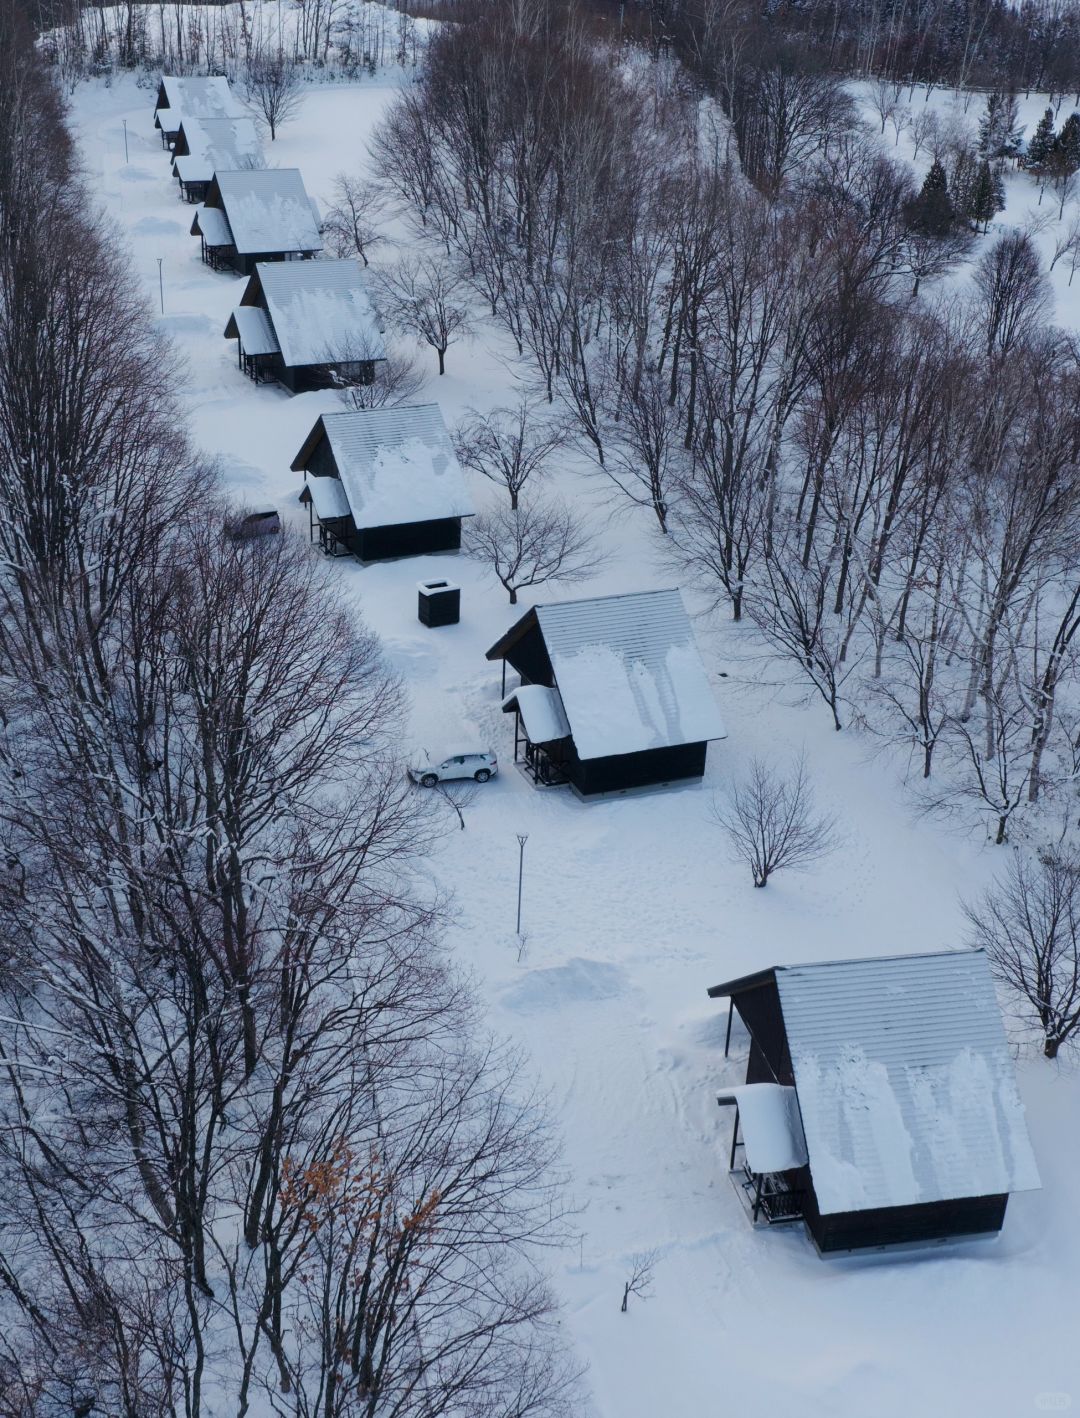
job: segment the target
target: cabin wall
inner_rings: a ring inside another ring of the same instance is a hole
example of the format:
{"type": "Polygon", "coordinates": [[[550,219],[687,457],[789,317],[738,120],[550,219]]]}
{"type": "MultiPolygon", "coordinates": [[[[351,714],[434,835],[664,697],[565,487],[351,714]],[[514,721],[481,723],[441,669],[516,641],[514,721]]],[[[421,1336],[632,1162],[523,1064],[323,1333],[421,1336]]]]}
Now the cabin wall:
{"type": "Polygon", "coordinates": [[[704,743],[661,748],[582,761],[574,755],[573,772],[568,768],[567,775],[582,796],[613,793],[698,778],[704,774],[707,747],[704,743]]]}
{"type": "Polygon", "coordinates": [[[461,518],[446,518],[361,530],[356,533],[357,556],[364,562],[459,550],[461,542],[461,518]]]}
{"type": "Polygon", "coordinates": [[[301,253],[278,251],[237,254],[234,259],[235,268],[241,275],[251,275],[257,263],[265,263],[280,262],[290,259],[310,259],[315,253],[307,250],[301,253]]]}
{"type": "Polygon", "coordinates": [[[819,1211],[811,1183],[805,1202],[804,1217],[807,1228],[821,1253],[826,1253],[893,1245],[917,1244],[1001,1231],[1009,1198],[1007,1194],[823,1215],[819,1211]]]}
{"type": "Polygon", "coordinates": [[[304,469],[310,476],[332,476],[339,477],[340,473],[333,455],[329,440],[323,436],[309,455],[304,469]]]}
{"type": "Polygon", "coordinates": [[[521,677],[523,683],[539,684],[552,688],[555,684],[553,670],[543,637],[538,625],[533,625],[517,640],[503,658],[521,677]]]}
{"type": "Polygon", "coordinates": [[[746,1083],[773,1082],[792,1087],[795,1082],[778,989],[774,981],[770,980],[735,995],[734,1000],[735,1008],[751,1037],[751,1044],[746,1083]]]}

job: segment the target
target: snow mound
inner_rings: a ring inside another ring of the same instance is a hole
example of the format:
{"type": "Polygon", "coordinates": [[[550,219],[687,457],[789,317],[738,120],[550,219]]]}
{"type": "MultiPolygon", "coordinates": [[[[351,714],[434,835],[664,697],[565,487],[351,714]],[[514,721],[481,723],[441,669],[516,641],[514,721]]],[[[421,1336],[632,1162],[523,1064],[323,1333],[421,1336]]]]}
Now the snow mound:
{"type": "Polygon", "coordinates": [[[502,1002],[507,1008],[520,1013],[531,1013],[575,1002],[593,1002],[614,999],[626,993],[628,988],[626,973],[621,967],[610,963],[575,958],[560,966],[532,970],[502,993],[502,1002]]]}

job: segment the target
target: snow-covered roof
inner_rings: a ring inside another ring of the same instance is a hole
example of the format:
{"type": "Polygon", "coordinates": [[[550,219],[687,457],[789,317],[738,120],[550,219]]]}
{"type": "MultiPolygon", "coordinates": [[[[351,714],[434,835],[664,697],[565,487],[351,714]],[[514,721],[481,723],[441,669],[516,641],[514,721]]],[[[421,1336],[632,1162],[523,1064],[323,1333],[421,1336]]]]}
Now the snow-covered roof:
{"type": "MultiPolygon", "coordinates": [[[[466,489],[464,477],[437,404],[324,414],[320,420],[345,490],[356,527],[362,529],[473,515],[474,509],[466,489]]],[[[293,467],[305,458],[303,450],[293,467]]],[[[314,444],[310,437],[305,450],[314,444]]]]}
{"type": "Polygon", "coordinates": [[[338,478],[330,476],[313,476],[304,484],[320,520],[329,520],[338,519],[350,516],[350,508],[341,482],[338,478]]]}
{"type": "Polygon", "coordinates": [[[756,1174],[776,1173],[798,1168],[806,1164],[808,1156],[795,1088],[772,1083],[753,1083],[728,1089],[717,1095],[720,1103],[735,1102],[738,1108],[738,1122],[749,1169],[756,1174]]]}
{"type": "Polygon", "coordinates": [[[178,132],[181,121],[180,116],[167,107],[160,107],[155,114],[155,127],[160,128],[164,133],[178,132]]]}
{"type": "Polygon", "coordinates": [[[238,338],[244,353],[251,356],[279,353],[279,345],[266,312],[259,306],[240,306],[235,308],[226,327],[225,334],[227,338],[238,338]]]}
{"type": "Polygon", "coordinates": [[[778,967],[775,971],[816,1196],[823,1214],[1000,1194],[1038,1188],[1040,1181],[987,960],[983,951],[962,951],[778,967]]]}
{"type": "Polygon", "coordinates": [[[161,83],[167,103],[157,110],[156,118],[160,127],[168,131],[177,131],[181,121],[191,118],[225,118],[246,116],[242,104],[231,92],[228,79],[223,76],[162,76],[161,83]]]}
{"type": "Polygon", "coordinates": [[[225,215],[220,209],[206,207],[199,203],[195,209],[191,229],[191,235],[201,235],[208,246],[213,247],[233,245],[233,236],[225,215]]]}
{"type": "Polygon", "coordinates": [[[713,740],[727,736],[678,589],[610,596],[541,606],[535,609],[579,756],[583,760],[713,740]]]}
{"type": "Polygon", "coordinates": [[[256,271],[286,363],[289,367],[352,360],[377,360],[385,358],[383,337],[359,262],[351,260],[309,260],[288,262],[257,263],[256,271]]]}
{"type": "Polygon", "coordinates": [[[569,736],[571,731],[558,690],[535,684],[520,686],[509,694],[502,702],[503,711],[517,708],[528,739],[535,744],[543,744],[563,739],[569,736]]]}
{"type": "Polygon", "coordinates": [[[248,169],[239,170],[215,170],[214,179],[239,253],[252,255],[277,252],[310,252],[322,250],[322,243],[299,169],[248,169]]]}
{"type": "Polygon", "coordinates": [[[173,161],[176,173],[183,182],[209,182],[217,170],[239,170],[258,166],[262,160],[261,144],[253,119],[239,117],[204,119],[185,117],[181,125],[183,137],[189,150],[187,154],[176,156],[173,161]]]}

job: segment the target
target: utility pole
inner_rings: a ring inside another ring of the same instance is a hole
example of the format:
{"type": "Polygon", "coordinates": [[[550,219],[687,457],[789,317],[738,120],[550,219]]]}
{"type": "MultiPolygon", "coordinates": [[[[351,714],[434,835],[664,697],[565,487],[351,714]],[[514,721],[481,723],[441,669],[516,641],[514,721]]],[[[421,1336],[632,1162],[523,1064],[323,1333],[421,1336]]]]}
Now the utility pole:
{"type": "Polygon", "coordinates": [[[157,258],[159,270],[159,297],[161,314],[164,315],[163,283],[162,266],[163,260],[162,256],[157,258]]]}
{"type": "Polygon", "coordinates": [[[517,921],[516,932],[520,937],[521,929],[522,893],[523,879],[523,861],[525,845],[528,839],[528,834],[517,834],[517,839],[519,846],[519,873],[517,903],[517,921]]]}
{"type": "Polygon", "coordinates": [[[126,118],[122,120],[123,124],[125,155],[125,164],[129,163],[128,136],[126,118]]]}

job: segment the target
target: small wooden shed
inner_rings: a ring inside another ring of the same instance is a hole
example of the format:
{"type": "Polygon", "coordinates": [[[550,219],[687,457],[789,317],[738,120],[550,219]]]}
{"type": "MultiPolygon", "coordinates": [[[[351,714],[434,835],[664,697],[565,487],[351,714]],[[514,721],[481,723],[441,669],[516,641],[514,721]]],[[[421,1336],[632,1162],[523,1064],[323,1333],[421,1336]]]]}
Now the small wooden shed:
{"type": "Polygon", "coordinates": [[[734,1110],[729,1166],[755,1221],[802,1221],[821,1253],[936,1241],[1000,1231],[1010,1193],[1041,1186],[986,955],[978,949],[772,967],[711,987],[709,997],[729,999],[726,1054],[736,1013],[750,1036],[745,1083],[718,1092],[718,1103],[734,1110]]]}
{"type": "Polygon", "coordinates": [[[438,404],[324,414],[318,419],[293,462],[292,470],[304,472],[314,540],[317,520],[319,545],[332,554],[343,548],[364,562],[458,550],[461,543],[461,521],[475,511],[438,404]]]}
{"type": "Polygon", "coordinates": [[[539,786],[567,783],[583,798],[686,783],[701,778],[705,770],[708,742],[725,737],[725,730],[678,589],[617,595],[538,606],[526,613],[487,653],[488,660],[503,660],[503,710],[515,716],[515,758],[539,786]],[[506,694],[506,665],[518,673],[521,685],[506,694]]]}

